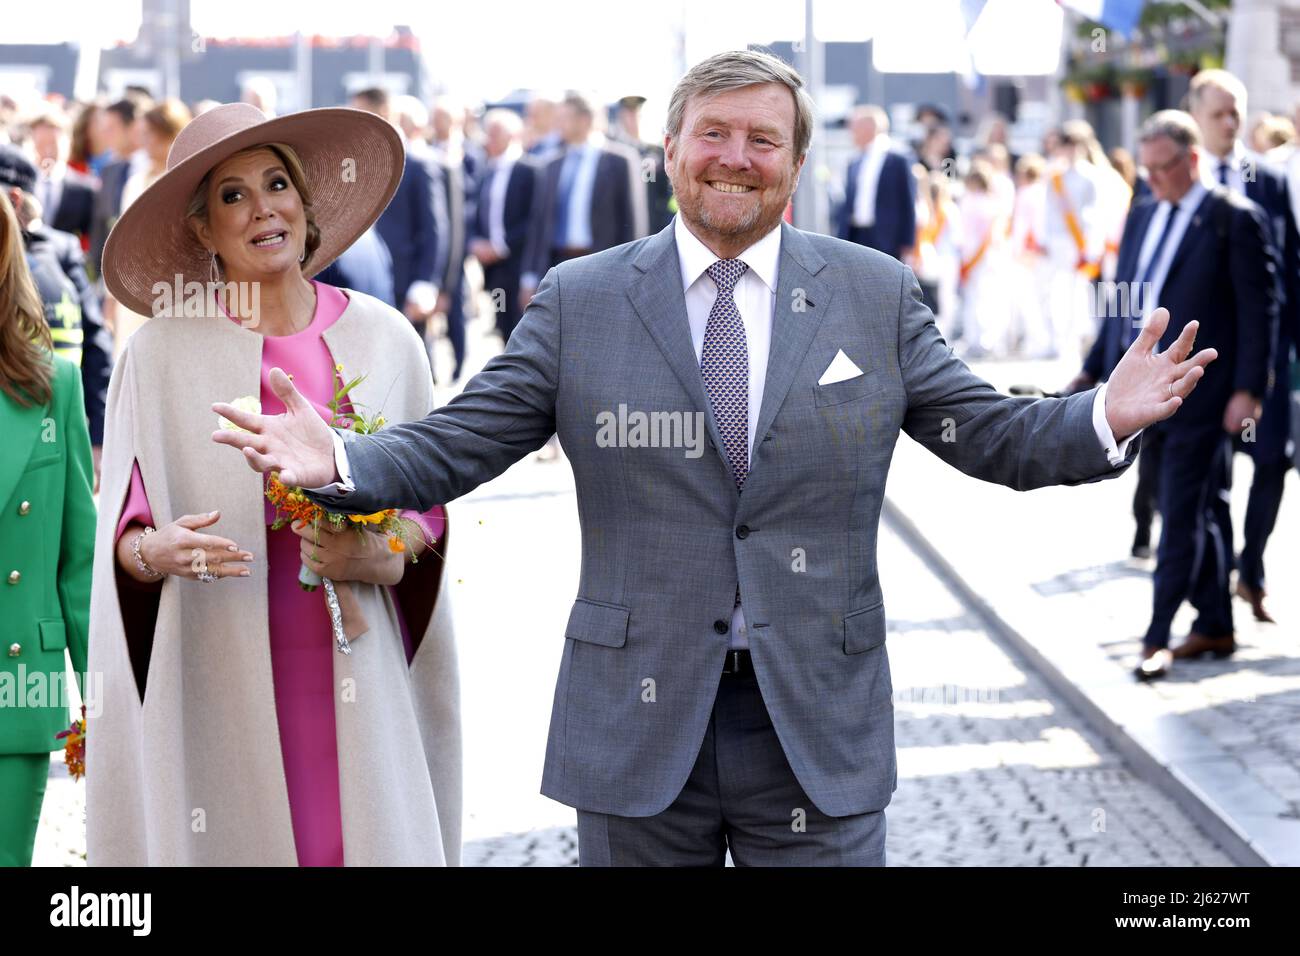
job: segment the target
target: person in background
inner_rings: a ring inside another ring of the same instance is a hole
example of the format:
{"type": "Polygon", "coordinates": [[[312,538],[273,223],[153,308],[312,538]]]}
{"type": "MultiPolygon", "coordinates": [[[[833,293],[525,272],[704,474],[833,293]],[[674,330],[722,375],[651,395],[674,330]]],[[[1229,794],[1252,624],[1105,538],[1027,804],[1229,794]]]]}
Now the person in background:
{"type": "Polygon", "coordinates": [[[673,218],[672,187],[665,170],[664,149],[660,144],[645,142],[640,134],[640,112],[647,98],[637,95],[621,97],[612,109],[613,114],[609,137],[633,149],[641,156],[639,175],[646,191],[648,222],[648,233],[655,233],[668,225],[673,218]]]}
{"type": "Polygon", "coordinates": [[[97,150],[94,138],[94,132],[100,106],[93,101],[79,106],[72,121],[71,128],[68,167],[88,176],[93,180],[98,180],[99,169],[94,167],[97,150]]]}
{"type": "Polygon", "coordinates": [[[99,475],[103,437],[105,404],[112,362],[112,341],[103,324],[98,295],[86,274],[82,249],[74,236],[50,228],[43,222],[39,202],[33,195],[38,171],[15,146],[1,145],[0,150],[0,188],[17,216],[26,255],[27,266],[42,306],[54,353],[80,369],[96,489],[99,475]]]}
{"type": "Polygon", "coordinates": [[[452,347],[454,364],[451,378],[453,382],[460,378],[466,352],[465,329],[465,265],[467,254],[467,226],[472,214],[477,180],[483,161],[476,144],[464,141],[462,130],[463,106],[451,97],[440,97],[429,114],[430,152],[441,171],[448,222],[446,268],[439,284],[441,290],[437,304],[437,312],[445,316],[448,339],[452,347]]]}
{"type": "Polygon", "coordinates": [[[576,91],[568,92],[558,110],[565,149],[543,167],[536,192],[533,225],[525,258],[521,300],[525,309],[542,276],[557,263],[606,249],[638,238],[639,210],[644,213],[644,194],[638,175],[639,158],[629,149],[610,141],[594,128],[595,115],[591,100],[576,91]]]}
{"type": "Polygon", "coordinates": [[[1245,85],[1234,75],[1224,70],[1203,70],[1192,79],[1188,95],[1189,107],[1205,142],[1205,159],[1200,174],[1207,186],[1220,185],[1260,206],[1269,220],[1269,236],[1279,268],[1280,320],[1272,346],[1274,359],[1270,387],[1263,398],[1262,417],[1238,435],[1237,449],[1248,453],[1255,464],[1243,529],[1244,537],[1238,561],[1237,596],[1248,602],[1257,621],[1274,621],[1264,602],[1267,593],[1264,568],[1264,553],[1278,515],[1290,465],[1291,413],[1290,377],[1293,351],[1300,342],[1300,241],[1286,175],[1257,153],[1246,149],[1239,137],[1247,106],[1245,85]]]}
{"type": "Polygon", "coordinates": [[[1045,174],[1047,167],[1045,159],[1037,153],[1028,153],[1019,158],[1015,168],[1016,192],[1009,237],[1008,260],[1009,283],[1013,300],[1013,310],[1023,353],[1033,358],[1050,354],[1053,340],[1050,323],[1051,287],[1052,270],[1042,243],[1046,200],[1045,174]]]}
{"type": "Polygon", "coordinates": [[[536,94],[528,102],[525,108],[525,121],[524,150],[540,164],[544,165],[564,148],[564,138],[559,128],[559,101],[545,94],[536,94]]]}
{"type": "Polygon", "coordinates": [[[912,254],[916,239],[915,203],[916,191],[909,160],[895,145],[889,134],[888,115],[879,106],[865,105],[855,108],[850,118],[850,127],[857,152],[848,165],[845,176],[844,200],[839,213],[836,236],[872,248],[905,262],[912,254]]]}
{"type": "MultiPolygon", "coordinates": [[[[120,212],[124,212],[149,186],[163,175],[166,170],[168,154],[175,139],[192,118],[188,108],[180,99],[169,98],[147,110],[137,120],[141,133],[140,143],[145,162],[141,164],[132,163],[132,169],[123,186],[120,202],[120,212]]],[[[146,320],[148,316],[120,306],[110,293],[105,294],[104,311],[105,323],[113,334],[115,354],[120,354],[125,342],[146,320]]]]}
{"type": "Polygon", "coordinates": [[[1047,186],[1042,241],[1051,270],[1048,317],[1050,321],[1051,341],[1046,349],[1032,357],[1051,358],[1059,355],[1073,361],[1095,337],[1092,284],[1099,275],[1105,240],[1102,206],[1105,189],[1089,157],[1090,141],[1095,138],[1090,126],[1084,120],[1069,121],[1057,131],[1055,152],[1045,178],[1047,186]]]}
{"type": "MultiPolygon", "coordinates": [[[[1063,391],[1069,395],[1105,381],[1138,336],[1149,313],[1160,306],[1179,318],[1171,320],[1162,341],[1170,341],[1187,321],[1198,320],[1197,343],[1215,349],[1221,359],[1207,367],[1196,391],[1174,417],[1145,431],[1140,457],[1157,470],[1146,482],[1139,480],[1139,495],[1155,492],[1162,523],[1156,558],[1151,616],[1135,675],[1140,682],[1166,677],[1177,660],[1209,652],[1224,658],[1236,651],[1229,580],[1232,561],[1232,526],[1228,503],[1232,437],[1258,416],[1269,380],[1271,332],[1278,320],[1280,285],[1276,280],[1277,261],[1266,216],[1258,205],[1219,185],[1209,189],[1200,174],[1201,133],[1191,115],[1168,109],[1150,116],[1140,131],[1139,157],[1149,176],[1152,197],[1133,206],[1121,244],[1115,285],[1135,294],[1117,298],[1078,375],[1063,391]],[[1188,599],[1198,612],[1190,633],[1176,648],[1168,647],[1175,614],[1188,599]]],[[[1147,504],[1135,499],[1135,511],[1147,504]]]]}
{"type": "Polygon", "coordinates": [[[483,119],[487,160],[470,230],[469,249],[483,269],[485,289],[493,301],[497,330],[506,344],[522,314],[519,299],[524,251],[526,246],[538,173],[537,167],[523,151],[520,139],[524,127],[519,116],[510,110],[494,109],[487,112],[483,119]]]}
{"type": "Polygon", "coordinates": [[[923,288],[928,284],[934,291],[936,325],[946,340],[953,341],[959,305],[958,288],[962,254],[961,249],[963,230],[960,210],[952,198],[949,178],[941,173],[928,173],[919,163],[913,168],[923,185],[920,192],[922,198],[917,207],[916,275],[923,288]]]}
{"type": "MultiPolygon", "coordinates": [[[[406,150],[406,159],[398,189],[379,218],[376,228],[391,256],[394,301],[411,322],[428,349],[428,323],[436,311],[439,286],[446,271],[447,251],[445,245],[449,230],[445,192],[441,171],[425,146],[403,134],[406,150]]],[[[352,98],[351,107],[372,113],[400,128],[391,108],[389,94],[380,87],[359,90],[352,98]]]]}
{"type": "Polygon", "coordinates": [[[38,170],[38,177],[34,194],[41,206],[43,218],[52,228],[75,235],[85,251],[89,246],[89,236],[92,226],[96,184],[90,176],[69,166],[71,144],[68,120],[61,109],[47,104],[27,121],[31,144],[38,170]]]}
{"type": "Polygon", "coordinates": [[[92,225],[89,267],[93,278],[99,278],[104,244],[122,209],[122,197],[126,183],[133,173],[148,166],[149,159],[143,150],[143,124],[139,120],[143,113],[152,107],[152,101],[139,96],[128,96],[112,103],[99,111],[96,122],[96,140],[100,147],[101,172],[92,225]]]}
{"type": "Polygon", "coordinates": [[[27,266],[18,218],[6,192],[0,195],[0,428],[6,439],[0,462],[0,568],[6,583],[0,594],[0,617],[5,622],[0,674],[17,684],[20,706],[0,706],[0,866],[30,866],[53,751],[63,746],[56,735],[67,729],[71,721],[65,679],[69,659],[78,688],[85,700],[89,617],[96,510],[91,491],[92,465],[78,369],[55,354],[39,297],[27,266]],[[40,701],[25,696],[37,678],[53,689],[40,701]]]}
{"type": "Polygon", "coordinates": [[[975,160],[964,180],[965,191],[959,204],[962,228],[959,280],[961,291],[961,339],[964,355],[969,358],[1004,357],[1011,352],[1011,301],[1007,286],[1006,237],[1008,214],[1004,199],[995,192],[993,168],[984,160],[975,160]]]}

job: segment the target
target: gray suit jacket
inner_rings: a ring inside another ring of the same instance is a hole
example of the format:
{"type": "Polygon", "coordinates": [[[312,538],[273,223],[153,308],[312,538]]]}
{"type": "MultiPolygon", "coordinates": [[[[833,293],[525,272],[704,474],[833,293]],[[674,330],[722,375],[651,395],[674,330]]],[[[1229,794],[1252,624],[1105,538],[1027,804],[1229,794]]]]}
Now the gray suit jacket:
{"type": "Polygon", "coordinates": [[[955,357],[934,326],[910,269],[874,250],[784,225],[768,372],[744,495],[737,492],[708,402],[690,337],[672,224],[656,235],[551,268],[507,346],[452,402],[422,420],[351,440],[347,447],[355,492],[344,499],[317,498],[331,507],[366,513],[389,507],[426,508],[458,497],[502,472],[557,432],[575,473],[582,538],[581,586],[570,616],[551,720],[542,794],[581,809],[635,817],[658,814],[677,797],[692,768],[705,733],[729,640],[726,632],[739,582],[753,660],[765,703],[793,771],[820,811],[836,817],[884,808],[896,786],[892,690],[885,648],[885,614],[876,563],[878,522],[889,463],[900,429],[966,474],[1019,489],[1087,482],[1115,475],[1090,424],[1094,392],[1042,400],[1003,397],[955,357]],[[603,447],[597,417],[622,405],[632,411],[703,413],[710,439],[702,455],[692,458],[679,447],[603,447]],[[816,383],[841,348],[865,375],[825,386],[816,383]]]}

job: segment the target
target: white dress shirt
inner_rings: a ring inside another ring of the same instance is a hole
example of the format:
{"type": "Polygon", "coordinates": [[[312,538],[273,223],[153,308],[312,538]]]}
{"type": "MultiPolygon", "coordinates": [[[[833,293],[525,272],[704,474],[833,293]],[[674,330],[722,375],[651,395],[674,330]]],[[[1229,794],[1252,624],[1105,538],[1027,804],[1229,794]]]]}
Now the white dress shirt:
{"type": "MultiPolygon", "coordinates": [[[[749,267],[736,285],[733,295],[745,329],[749,369],[748,432],[749,454],[751,463],[757,423],[764,390],[777,288],[781,230],[779,225],[737,256],[749,267]]],[[[717,285],[704,273],[719,258],[692,234],[679,214],[673,223],[689,327],[697,362],[702,358],[703,341],[709,315],[717,295],[717,285]]],[[[1120,444],[1116,442],[1105,418],[1105,383],[1094,397],[1092,421],[1095,432],[1113,467],[1123,463],[1131,438],[1120,444]]],[[[354,489],[348,466],[345,443],[336,429],[334,439],[336,469],[341,480],[325,487],[307,490],[344,497],[354,489]]],[[[741,606],[735,606],[730,631],[732,649],[748,649],[747,631],[741,606]]]]}
{"type": "Polygon", "coordinates": [[[1220,179],[1220,167],[1226,163],[1226,187],[1239,195],[1246,195],[1246,175],[1257,159],[1248,152],[1241,141],[1237,140],[1233,144],[1232,150],[1225,156],[1221,158],[1203,151],[1200,166],[1202,184],[1210,188],[1224,184],[1220,179]]]}
{"type": "Polygon", "coordinates": [[[491,175],[488,190],[488,205],[487,220],[489,232],[488,239],[498,256],[506,259],[511,253],[505,238],[504,210],[508,186],[515,164],[522,155],[522,148],[517,144],[511,144],[502,155],[488,162],[491,175]]]}
{"type": "MultiPolygon", "coordinates": [[[[1176,252],[1194,215],[1208,194],[1208,190],[1204,182],[1194,182],[1189,190],[1179,201],[1171,231],[1148,279],[1149,288],[1140,291],[1143,321],[1159,303],[1159,296],[1176,252]]],[[[1172,204],[1167,201],[1160,201],[1148,225],[1139,253],[1136,275],[1139,279],[1146,274],[1156,247],[1168,221],[1172,204]]],[[[1219,185],[1216,179],[1213,185],[1219,185]]]]}
{"type": "Polygon", "coordinates": [[[873,226],[875,221],[876,203],[880,174],[887,154],[893,145],[889,135],[881,133],[877,135],[863,153],[863,159],[859,166],[852,220],[854,226],[864,228],[873,226]]]}

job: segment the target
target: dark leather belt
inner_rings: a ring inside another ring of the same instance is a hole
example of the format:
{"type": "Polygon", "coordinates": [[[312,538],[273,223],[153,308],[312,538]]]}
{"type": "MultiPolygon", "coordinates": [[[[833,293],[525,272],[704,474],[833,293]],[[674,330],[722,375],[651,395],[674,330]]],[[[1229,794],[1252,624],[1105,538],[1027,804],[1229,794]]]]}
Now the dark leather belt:
{"type": "Polygon", "coordinates": [[[749,650],[729,650],[725,657],[722,671],[723,675],[738,676],[753,675],[753,668],[751,655],[749,650]]]}

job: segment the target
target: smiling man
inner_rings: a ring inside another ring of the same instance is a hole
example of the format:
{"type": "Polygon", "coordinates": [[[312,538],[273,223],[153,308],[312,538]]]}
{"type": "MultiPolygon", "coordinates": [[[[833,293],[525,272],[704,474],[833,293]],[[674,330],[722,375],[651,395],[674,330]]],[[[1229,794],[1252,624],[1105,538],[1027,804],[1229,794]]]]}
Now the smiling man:
{"type": "Polygon", "coordinates": [[[269,417],[213,406],[248,432],[221,431],[213,439],[240,448],[251,466],[308,488],[329,508],[357,513],[451,501],[501,473],[557,432],[574,469],[583,540],[580,588],[567,623],[541,792],[577,809],[582,865],[722,865],[728,849],[736,864],[884,864],[885,809],[897,782],[885,615],[875,558],[879,516],[891,453],[901,430],[965,473],[1021,489],[1092,481],[1119,473],[1136,451],[1127,441],[1141,429],[1174,413],[1216,355],[1211,349],[1190,358],[1195,322],[1163,354],[1152,351],[1169,318],[1159,309],[1105,386],[1064,399],[1008,398],[971,373],[943,342],[910,271],[887,255],[838,239],[801,232],[781,222],[813,134],[813,106],[796,71],[764,52],[742,51],[714,55],[687,72],[672,94],[664,143],[680,215],[659,234],[550,268],[503,354],[492,360],[451,403],[420,421],[343,442],[277,371],[271,380],[289,411],[269,417]],[[705,413],[709,448],[694,459],[669,446],[602,441],[600,423],[622,406],[649,412],[705,413]]]}

